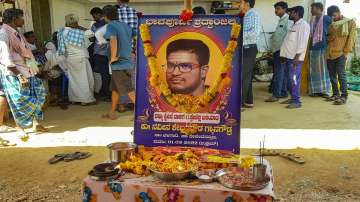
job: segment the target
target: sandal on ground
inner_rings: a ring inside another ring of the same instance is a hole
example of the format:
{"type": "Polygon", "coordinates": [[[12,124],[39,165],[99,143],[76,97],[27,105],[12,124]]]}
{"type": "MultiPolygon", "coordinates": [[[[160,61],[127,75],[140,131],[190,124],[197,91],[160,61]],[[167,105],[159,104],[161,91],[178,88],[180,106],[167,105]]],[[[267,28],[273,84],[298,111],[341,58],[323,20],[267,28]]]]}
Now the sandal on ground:
{"type": "Polygon", "coordinates": [[[44,126],[40,125],[37,125],[35,128],[35,132],[38,133],[43,133],[48,132],[48,128],[47,130],[44,126]]]}
{"type": "Polygon", "coordinates": [[[335,105],[342,105],[346,104],[346,98],[344,97],[341,97],[337,98],[334,102],[335,105]]]}
{"type": "Polygon", "coordinates": [[[329,102],[333,102],[339,97],[334,95],[333,96],[326,98],[325,97],[325,101],[329,102]]]}
{"type": "Polygon", "coordinates": [[[114,114],[115,115],[111,115],[107,113],[108,114],[103,114],[102,117],[103,119],[116,120],[119,118],[114,114]]]}
{"type": "Polygon", "coordinates": [[[0,147],[8,147],[15,146],[18,144],[10,144],[10,142],[11,141],[7,140],[0,138],[0,147]]]}
{"type": "Polygon", "coordinates": [[[97,102],[92,102],[88,103],[81,103],[81,106],[92,106],[97,104],[97,102]]]}
{"type": "Polygon", "coordinates": [[[295,155],[296,154],[281,153],[279,155],[284,158],[299,164],[304,164],[305,162],[305,160],[299,156],[295,155]]]}
{"type": "Polygon", "coordinates": [[[280,104],[288,104],[288,105],[292,103],[292,101],[293,100],[290,99],[280,102],[280,104]]]}
{"type": "Polygon", "coordinates": [[[4,125],[0,126],[0,133],[4,133],[9,132],[9,127],[8,127],[4,125]]]}
{"type": "Polygon", "coordinates": [[[254,104],[249,104],[245,103],[244,106],[246,108],[254,108],[254,104]]]}
{"type": "Polygon", "coordinates": [[[277,98],[272,96],[268,98],[264,101],[267,102],[275,102],[279,101],[279,98],[277,98]]]}
{"type": "Polygon", "coordinates": [[[53,156],[55,157],[50,158],[48,161],[49,164],[54,164],[64,160],[64,158],[68,155],[70,154],[57,154],[55,155],[53,156]]]}
{"type": "Polygon", "coordinates": [[[64,160],[65,162],[69,162],[74,160],[78,160],[85,159],[91,156],[91,153],[87,152],[74,152],[76,153],[67,154],[69,155],[65,156],[64,160]]]}
{"type": "Polygon", "coordinates": [[[119,105],[119,106],[116,111],[122,113],[128,111],[128,108],[124,105],[119,105]]]}

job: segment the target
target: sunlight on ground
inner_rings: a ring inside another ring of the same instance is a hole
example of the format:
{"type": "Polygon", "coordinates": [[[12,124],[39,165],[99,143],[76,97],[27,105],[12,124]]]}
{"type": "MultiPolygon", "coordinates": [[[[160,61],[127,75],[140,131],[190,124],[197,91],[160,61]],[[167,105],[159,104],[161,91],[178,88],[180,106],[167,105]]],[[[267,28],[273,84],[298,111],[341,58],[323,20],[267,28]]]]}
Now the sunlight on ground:
{"type": "MultiPolygon", "coordinates": [[[[266,147],[276,149],[311,148],[338,150],[343,150],[360,149],[360,131],[354,130],[315,130],[293,129],[241,129],[241,148],[257,148],[260,140],[262,140],[265,134],[266,140],[266,147]]],[[[133,136],[131,135],[132,127],[87,127],[74,131],[67,131],[63,133],[50,133],[39,135],[30,135],[30,138],[28,142],[22,142],[15,133],[1,134],[2,138],[10,140],[13,143],[17,143],[17,147],[49,147],[72,146],[105,146],[113,142],[130,142],[133,140],[133,136]]]]}

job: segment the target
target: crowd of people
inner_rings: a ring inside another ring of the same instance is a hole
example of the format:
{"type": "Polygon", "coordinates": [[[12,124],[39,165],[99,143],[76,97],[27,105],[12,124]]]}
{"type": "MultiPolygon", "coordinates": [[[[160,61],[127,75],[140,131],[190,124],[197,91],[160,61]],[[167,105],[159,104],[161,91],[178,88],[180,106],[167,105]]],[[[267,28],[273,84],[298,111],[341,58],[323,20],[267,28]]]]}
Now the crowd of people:
{"type": "MultiPolygon", "coordinates": [[[[6,9],[3,14],[3,24],[0,30],[0,53],[1,83],[0,90],[0,118],[1,132],[8,130],[2,123],[9,107],[18,128],[25,135],[24,129],[31,127],[37,132],[44,132],[48,130],[40,124],[43,117],[43,109],[45,102],[54,102],[66,110],[69,103],[85,106],[96,104],[98,100],[111,102],[109,109],[102,117],[113,120],[117,119],[117,111],[123,112],[132,108],[134,101],[133,93],[134,85],[134,63],[136,56],[136,40],[138,25],[138,14],[136,10],[128,5],[129,0],[118,0],[118,6],[109,5],[102,8],[95,7],[89,11],[95,21],[89,29],[79,26],[79,17],[74,14],[65,15],[65,26],[54,33],[51,40],[42,47],[38,47],[35,33],[32,31],[22,34],[17,30],[24,25],[24,14],[22,10],[14,8],[6,9]]],[[[301,108],[300,92],[301,72],[307,50],[309,50],[309,89],[311,96],[320,96],[339,105],[345,104],[348,96],[345,72],[345,62],[354,45],[356,25],[354,20],[344,17],[337,6],[332,6],[327,9],[327,15],[324,14],[324,6],[320,3],[313,3],[311,7],[312,19],[310,23],[304,20],[304,9],[301,5],[289,8],[286,2],[281,1],[274,5],[275,13],[280,19],[271,40],[274,65],[274,74],[272,84],[272,94],[265,102],[277,102],[281,99],[290,98],[280,103],[287,104],[287,109],[301,108]]],[[[253,86],[252,88],[254,70],[262,24],[260,16],[255,9],[255,0],[241,0],[239,6],[240,13],[243,19],[242,96],[242,110],[254,107],[253,86]]],[[[204,14],[207,12],[201,6],[193,9],[194,14],[204,14]]]]}
{"type": "MultiPolygon", "coordinates": [[[[338,7],[334,5],[329,7],[325,15],[323,3],[313,3],[311,6],[311,13],[313,17],[309,23],[304,20],[304,9],[301,5],[289,8],[287,2],[281,1],[274,5],[276,15],[280,18],[271,39],[271,50],[273,55],[274,73],[271,87],[272,95],[264,101],[267,102],[277,102],[281,99],[286,99],[279,103],[286,104],[288,109],[292,109],[301,108],[300,91],[301,77],[307,75],[301,75],[302,69],[307,51],[309,51],[309,62],[308,66],[309,74],[309,95],[315,97],[322,97],[329,101],[333,102],[337,105],[342,105],[346,103],[348,97],[345,67],[345,63],[355,44],[356,32],[356,27],[355,20],[344,17],[338,7]],[[290,94],[290,99],[285,98],[290,94]]],[[[240,9],[241,13],[244,18],[243,31],[242,100],[243,111],[247,108],[254,108],[252,84],[252,79],[257,53],[257,45],[259,41],[262,26],[260,16],[255,9],[255,0],[240,0],[240,9]]]]}
{"type": "Polygon", "coordinates": [[[74,14],[65,15],[65,26],[54,33],[52,39],[39,48],[34,30],[21,34],[19,30],[24,24],[24,14],[22,10],[14,8],[6,9],[3,14],[3,23],[0,30],[0,65],[1,69],[0,114],[1,132],[5,132],[9,129],[3,125],[3,118],[8,114],[8,106],[18,129],[21,133],[21,137],[27,137],[25,129],[33,127],[35,133],[48,131],[40,123],[43,119],[43,111],[45,103],[58,104],[63,109],[67,109],[68,104],[78,104],[84,106],[96,104],[98,100],[111,102],[110,108],[102,117],[113,120],[117,119],[117,111],[123,112],[133,107],[134,98],[132,93],[134,88],[133,84],[135,52],[135,36],[137,35],[138,19],[136,10],[128,6],[128,0],[119,0],[117,6],[109,5],[102,8],[95,7],[90,11],[95,23],[88,29],[79,25],[79,17],[74,14]]]}

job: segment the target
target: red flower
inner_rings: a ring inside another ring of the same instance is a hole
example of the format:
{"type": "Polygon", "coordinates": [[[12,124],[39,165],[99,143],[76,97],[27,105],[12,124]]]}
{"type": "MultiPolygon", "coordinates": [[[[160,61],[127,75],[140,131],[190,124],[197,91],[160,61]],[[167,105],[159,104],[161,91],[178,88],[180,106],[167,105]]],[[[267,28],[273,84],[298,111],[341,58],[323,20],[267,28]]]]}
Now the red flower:
{"type": "Polygon", "coordinates": [[[180,15],[180,19],[185,22],[186,22],[192,19],[193,15],[193,12],[190,10],[185,9],[183,10],[182,11],[180,15]]]}

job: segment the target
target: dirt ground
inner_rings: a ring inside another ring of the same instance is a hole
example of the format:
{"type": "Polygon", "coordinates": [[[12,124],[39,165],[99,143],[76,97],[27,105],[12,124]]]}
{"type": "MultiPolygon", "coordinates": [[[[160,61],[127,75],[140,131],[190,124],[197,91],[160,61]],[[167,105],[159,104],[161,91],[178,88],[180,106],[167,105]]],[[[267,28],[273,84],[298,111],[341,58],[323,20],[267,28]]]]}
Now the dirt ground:
{"type": "MultiPolygon", "coordinates": [[[[75,148],[67,147],[61,148],[21,149],[22,148],[2,149],[0,153],[0,201],[60,201],[69,202],[81,200],[80,191],[80,186],[83,178],[86,177],[87,173],[95,164],[103,162],[107,157],[107,149],[100,147],[87,147],[75,148]],[[63,162],[53,165],[46,164],[49,157],[57,153],[70,152],[75,151],[88,151],[94,155],[89,158],[81,161],[63,162]]],[[[266,158],[272,163],[275,180],[275,191],[278,201],[305,202],[321,201],[332,202],[337,202],[342,201],[351,202],[360,201],[360,160],[359,162],[360,151],[338,151],[308,150],[298,149],[289,151],[300,155],[304,157],[307,163],[303,165],[299,165],[278,157],[270,157],[266,158]]],[[[243,149],[242,153],[252,154],[253,150],[243,149]]]]}

